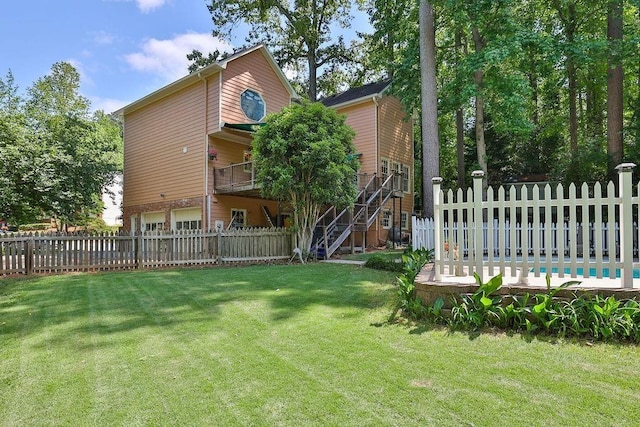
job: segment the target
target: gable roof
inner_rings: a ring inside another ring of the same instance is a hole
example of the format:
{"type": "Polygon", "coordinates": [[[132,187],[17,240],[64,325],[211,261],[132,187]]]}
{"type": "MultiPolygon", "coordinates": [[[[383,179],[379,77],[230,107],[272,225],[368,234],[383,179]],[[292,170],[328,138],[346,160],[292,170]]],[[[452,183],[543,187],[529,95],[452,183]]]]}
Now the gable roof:
{"type": "Polygon", "coordinates": [[[260,50],[263,54],[283,85],[289,93],[292,99],[298,98],[298,96],[272,55],[264,45],[260,44],[249,48],[238,51],[223,59],[194,72],[159,89],[129,104],[114,112],[115,115],[122,115],[136,110],[176,92],[201,80],[213,75],[226,69],[228,64],[234,60],[256,51],[260,50]]]}
{"type": "Polygon", "coordinates": [[[373,97],[381,95],[390,85],[391,81],[387,79],[384,80],[349,89],[346,91],[339,94],[324,98],[319,101],[328,107],[334,107],[343,106],[360,102],[373,97]]]}

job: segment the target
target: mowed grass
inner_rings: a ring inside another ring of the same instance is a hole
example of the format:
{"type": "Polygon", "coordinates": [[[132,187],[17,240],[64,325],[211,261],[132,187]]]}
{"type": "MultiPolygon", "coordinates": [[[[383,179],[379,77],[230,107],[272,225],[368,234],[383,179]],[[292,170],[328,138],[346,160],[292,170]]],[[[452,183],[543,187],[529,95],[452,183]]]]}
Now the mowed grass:
{"type": "Polygon", "coordinates": [[[640,353],[638,346],[574,343],[489,333],[472,335],[421,325],[384,323],[392,307],[394,275],[354,265],[312,264],[71,275],[0,280],[0,426],[69,425],[364,426],[511,426],[631,426],[640,424],[640,353]]]}

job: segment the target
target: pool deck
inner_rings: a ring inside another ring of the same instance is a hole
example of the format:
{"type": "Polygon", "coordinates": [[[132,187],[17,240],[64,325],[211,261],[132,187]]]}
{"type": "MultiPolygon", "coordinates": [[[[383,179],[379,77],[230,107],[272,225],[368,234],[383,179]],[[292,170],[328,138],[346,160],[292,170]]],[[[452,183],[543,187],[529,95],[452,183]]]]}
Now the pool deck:
{"type": "MultiPolygon", "coordinates": [[[[436,281],[435,277],[434,264],[427,264],[416,278],[416,282],[427,284],[456,285],[463,285],[461,286],[476,284],[476,281],[473,275],[469,275],[466,267],[463,267],[458,276],[453,272],[449,272],[449,267],[445,266],[445,273],[441,274],[440,281],[436,281]]],[[[567,275],[561,277],[557,274],[551,274],[551,286],[556,287],[568,281],[580,281],[580,284],[571,286],[570,289],[623,289],[619,278],[614,279],[591,277],[588,278],[578,277],[573,278],[567,275]]],[[[533,288],[542,288],[546,289],[546,278],[543,273],[537,277],[530,272],[527,278],[521,278],[521,269],[516,269],[513,273],[511,269],[507,267],[503,276],[503,286],[516,286],[520,287],[525,286],[533,288]]],[[[497,267],[491,273],[486,266],[483,270],[482,278],[484,283],[501,272],[497,267]]],[[[633,289],[640,292],[640,279],[633,279],[633,289]]]]}

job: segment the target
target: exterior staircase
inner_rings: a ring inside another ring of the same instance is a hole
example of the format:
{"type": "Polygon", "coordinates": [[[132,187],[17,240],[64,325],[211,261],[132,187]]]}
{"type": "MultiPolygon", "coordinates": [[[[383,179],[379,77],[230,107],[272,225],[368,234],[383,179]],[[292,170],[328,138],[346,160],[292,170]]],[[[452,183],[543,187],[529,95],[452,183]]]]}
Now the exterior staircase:
{"type": "Polygon", "coordinates": [[[374,174],[359,191],[356,202],[352,208],[347,208],[338,213],[333,205],[320,217],[316,223],[311,251],[319,258],[328,259],[350,236],[354,232],[366,232],[378,217],[385,203],[399,191],[398,184],[399,180],[395,173],[381,179],[374,174]]]}

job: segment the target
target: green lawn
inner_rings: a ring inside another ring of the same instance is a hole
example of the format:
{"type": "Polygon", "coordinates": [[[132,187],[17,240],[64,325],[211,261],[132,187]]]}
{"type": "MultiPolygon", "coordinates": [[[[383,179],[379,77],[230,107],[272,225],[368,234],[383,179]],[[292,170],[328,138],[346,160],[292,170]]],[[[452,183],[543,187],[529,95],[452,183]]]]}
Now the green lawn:
{"type": "Polygon", "coordinates": [[[318,264],[265,266],[39,277],[19,280],[0,280],[0,426],[76,425],[357,426],[467,426],[631,426],[640,424],[640,348],[633,346],[558,342],[497,334],[470,335],[427,326],[384,324],[392,308],[393,275],[353,265],[318,264]]]}

